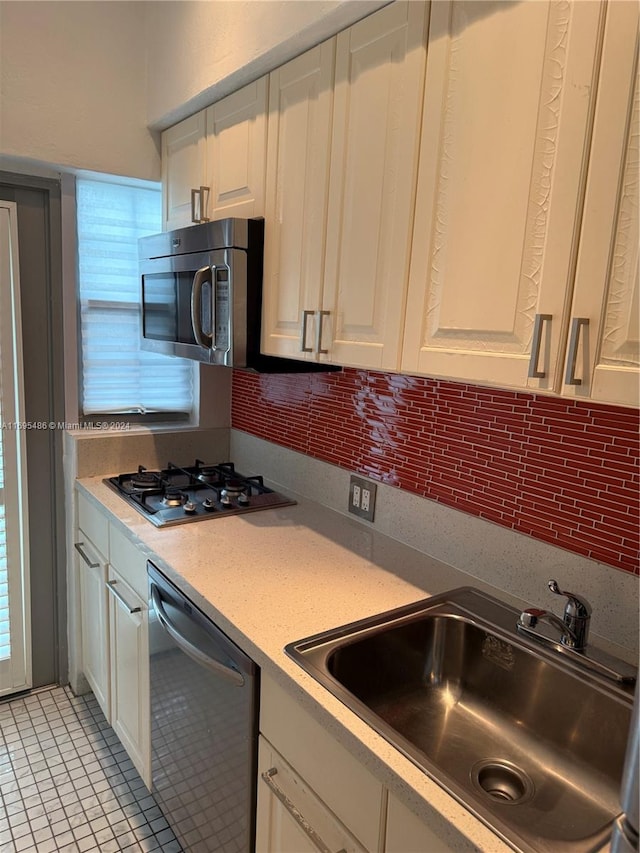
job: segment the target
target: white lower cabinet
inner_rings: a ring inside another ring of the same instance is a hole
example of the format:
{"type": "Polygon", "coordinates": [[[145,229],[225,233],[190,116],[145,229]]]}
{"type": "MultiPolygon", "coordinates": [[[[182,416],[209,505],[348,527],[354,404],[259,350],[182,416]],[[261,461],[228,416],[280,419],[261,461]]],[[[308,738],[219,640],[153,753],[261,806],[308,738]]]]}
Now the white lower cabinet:
{"type": "Polygon", "coordinates": [[[327,850],[368,851],[375,853],[380,849],[386,792],[382,784],[293,699],[263,672],[261,692],[260,729],[262,737],[260,774],[276,769],[276,773],[269,776],[271,786],[259,774],[258,787],[257,853],[283,853],[288,850],[297,853],[308,848],[298,841],[298,847],[280,847],[305,834],[310,842],[311,836],[301,828],[303,824],[315,833],[316,841],[311,843],[310,850],[325,849],[316,842],[321,838],[327,850]],[[273,785],[291,802],[287,806],[274,792],[273,785]]]}
{"type": "Polygon", "coordinates": [[[83,672],[105,716],[110,717],[110,705],[109,648],[105,639],[108,635],[107,560],[97,549],[89,537],[83,530],[79,529],[76,541],[77,559],[77,574],[79,581],[81,616],[81,632],[83,672]]]}
{"type": "Polygon", "coordinates": [[[387,813],[385,853],[450,853],[451,848],[437,836],[429,826],[393,795],[389,793],[387,813]]]}
{"type": "Polygon", "coordinates": [[[336,817],[308,785],[264,738],[260,737],[258,768],[258,797],[256,853],[315,853],[319,850],[353,853],[365,853],[364,849],[349,831],[336,817]]]}
{"type": "Polygon", "coordinates": [[[146,604],[111,566],[107,586],[109,590],[109,640],[111,667],[111,725],[147,786],[151,786],[150,759],[149,661],[148,644],[148,610],[146,604]]]}
{"type": "Polygon", "coordinates": [[[450,853],[451,849],[423,820],[412,812],[318,722],[267,675],[262,673],[257,812],[256,853],[354,853],[450,853]]]}
{"type": "Polygon", "coordinates": [[[82,670],[107,720],[115,731],[147,787],[151,786],[150,718],[148,641],[148,607],[146,599],[146,558],[133,542],[92,503],[79,492],[77,498],[78,522],[75,540],[78,555],[76,564],[79,592],[82,670]]]}

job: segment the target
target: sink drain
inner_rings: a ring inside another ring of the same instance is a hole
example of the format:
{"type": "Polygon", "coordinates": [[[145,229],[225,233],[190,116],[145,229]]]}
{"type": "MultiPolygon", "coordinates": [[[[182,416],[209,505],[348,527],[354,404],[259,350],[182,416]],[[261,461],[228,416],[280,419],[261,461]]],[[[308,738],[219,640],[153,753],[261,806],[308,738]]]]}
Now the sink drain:
{"type": "Polygon", "coordinates": [[[496,802],[507,804],[521,804],[532,798],[535,789],[533,782],[523,770],[510,762],[492,759],[479,762],[472,767],[470,777],[475,788],[496,802]]]}

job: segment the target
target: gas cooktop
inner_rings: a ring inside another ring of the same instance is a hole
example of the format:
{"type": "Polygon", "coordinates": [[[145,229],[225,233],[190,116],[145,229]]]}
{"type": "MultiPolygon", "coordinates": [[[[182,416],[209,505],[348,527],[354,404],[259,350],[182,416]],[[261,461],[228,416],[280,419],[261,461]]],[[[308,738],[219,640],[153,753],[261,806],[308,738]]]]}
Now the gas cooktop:
{"type": "Polygon", "coordinates": [[[294,505],[295,501],[265,486],[262,476],[245,476],[236,471],[233,463],[206,464],[196,458],[194,466],[182,467],[169,462],[165,469],[152,471],[140,466],[136,472],[122,474],[103,480],[157,527],[161,527],[208,519],[218,518],[266,509],[294,505]]]}

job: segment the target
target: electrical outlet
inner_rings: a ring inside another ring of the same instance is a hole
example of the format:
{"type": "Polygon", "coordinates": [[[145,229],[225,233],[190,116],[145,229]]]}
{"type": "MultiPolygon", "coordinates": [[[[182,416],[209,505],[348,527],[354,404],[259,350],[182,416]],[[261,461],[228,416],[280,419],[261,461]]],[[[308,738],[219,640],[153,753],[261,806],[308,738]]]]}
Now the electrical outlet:
{"type": "Polygon", "coordinates": [[[376,490],[376,484],[365,480],[352,474],[350,480],[349,503],[348,508],[350,512],[362,518],[372,522],[374,517],[376,490]]]}

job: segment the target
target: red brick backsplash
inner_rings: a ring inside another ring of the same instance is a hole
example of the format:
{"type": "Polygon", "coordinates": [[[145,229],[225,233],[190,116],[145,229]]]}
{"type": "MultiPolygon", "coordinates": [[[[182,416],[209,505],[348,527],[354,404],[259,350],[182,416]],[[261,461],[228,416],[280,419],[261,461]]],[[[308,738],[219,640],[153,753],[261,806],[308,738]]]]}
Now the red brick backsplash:
{"type": "Polygon", "coordinates": [[[585,556],[636,574],[640,573],[640,414],[637,410],[411,376],[348,369],[336,374],[260,375],[234,370],[232,401],[232,427],[248,433],[483,518],[585,556]]]}

